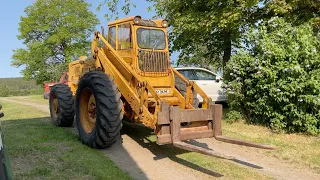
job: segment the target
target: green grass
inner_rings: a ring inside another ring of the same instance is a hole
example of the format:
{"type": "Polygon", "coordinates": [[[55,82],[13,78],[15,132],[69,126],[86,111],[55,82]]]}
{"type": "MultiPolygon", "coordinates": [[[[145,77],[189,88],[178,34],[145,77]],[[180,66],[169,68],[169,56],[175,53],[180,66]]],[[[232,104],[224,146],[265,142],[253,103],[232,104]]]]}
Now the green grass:
{"type": "Polygon", "coordinates": [[[5,113],[5,117],[1,123],[6,145],[9,155],[14,176],[14,179],[101,179],[131,179],[128,175],[115,166],[115,164],[107,158],[98,150],[90,148],[84,145],[78,140],[78,136],[72,133],[71,129],[58,128],[52,125],[46,113],[34,109],[34,108],[12,103],[5,103],[1,102],[5,113]]]}
{"type": "Polygon", "coordinates": [[[33,103],[47,105],[48,103],[48,99],[44,99],[43,96],[44,95],[32,95],[28,96],[21,96],[17,97],[13,96],[8,98],[16,100],[20,100],[23,99],[21,100],[31,102],[33,103]]]}
{"type": "Polygon", "coordinates": [[[223,135],[231,137],[238,138],[265,144],[272,144],[278,146],[278,149],[273,151],[262,151],[268,156],[274,157],[290,164],[294,164],[303,168],[309,168],[316,172],[316,173],[320,173],[320,136],[309,136],[301,134],[279,134],[271,132],[271,130],[265,127],[256,125],[251,125],[247,124],[241,121],[231,124],[224,122],[222,123],[223,135]]]}

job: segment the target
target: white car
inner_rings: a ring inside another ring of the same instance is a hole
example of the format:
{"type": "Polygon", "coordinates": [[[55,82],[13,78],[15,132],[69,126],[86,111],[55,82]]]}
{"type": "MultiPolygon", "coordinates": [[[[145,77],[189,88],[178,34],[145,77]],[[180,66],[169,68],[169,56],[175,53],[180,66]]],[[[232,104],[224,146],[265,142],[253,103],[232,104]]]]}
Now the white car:
{"type": "MultiPolygon", "coordinates": [[[[181,67],[177,68],[174,68],[183,75],[190,80],[195,81],[200,88],[215,102],[227,102],[227,97],[225,91],[221,88],[222,82],[222,77],[213,72],[203,68],[191,67],[181,67]]],[[[202,97],[198,94],[198,98],[201,103],[203,101],[202,97]]]]}

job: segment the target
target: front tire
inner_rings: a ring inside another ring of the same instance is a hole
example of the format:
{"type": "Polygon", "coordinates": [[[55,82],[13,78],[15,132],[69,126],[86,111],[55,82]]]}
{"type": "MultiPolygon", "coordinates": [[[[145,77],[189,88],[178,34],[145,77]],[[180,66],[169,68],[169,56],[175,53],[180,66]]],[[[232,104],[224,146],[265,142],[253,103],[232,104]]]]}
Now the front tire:
{"type": "Polygon", "coordinates": [[[122,121],[123,115],[122,108],[123,104],[120,98],[121,95],[112,79],[106,74],[102,72],[98,71],[93,71],[86,74],[82,76],[78,85],[77,93],[76,98],[76,119],[79,135],[83,143],[91,147],[96,148],[106,148],[111,146],[116,140],[120,135],[120,131],[122,127],[122,121]]]}
{"type": "Polygon", "coordinates": [[[74,120],[74,103],[72,95],[72,93],[69,86],[64,84],[56,84],[51,88],[50,93],[49,103],[50,107],[50,113],[52,122],[57,126],[66,127],[68,127],[72,125],[74,120]]]}

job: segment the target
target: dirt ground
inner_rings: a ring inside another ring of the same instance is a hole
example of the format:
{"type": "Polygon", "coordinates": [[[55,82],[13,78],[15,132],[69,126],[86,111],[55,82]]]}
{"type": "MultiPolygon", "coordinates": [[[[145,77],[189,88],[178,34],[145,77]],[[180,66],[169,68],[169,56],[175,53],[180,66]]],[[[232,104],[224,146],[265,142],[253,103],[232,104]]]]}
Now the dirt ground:
{"type": "MultiPolygon", "coordinates": [[[[205,173],[188,167],[182,164],[176,162],[166,157],[159,158],[159,155],[155,155],[150,149],[140,143],[129,134],[123,134],[120,141],[110,148],[102,151],[107,157],[113,161],[122,169],[135,179],[153,179],[158,180],[171,179],[174,177],[175,180],[196,179],[211,179],[215,176],[219,178],[219,174],[205,173]]],[[[208,148],[220,153],[235,157],[238,160],[232,161],[240,166],[253,169],[259,172],[277,179],[291,180],[300,179],[316,180],[320,179],[320,175],[313,172],[309,169],[302,169],[290,164],[285,163],[278,159],[264,156],[262,152],[263,150],[223,143],[212,139],[202,139],[200,140],[194,140],[187,143],[189,143],[208,148]]],[[[0,101],[5,101],[30,106],[49,113],[48,105],[44,105],[28,102],[22,99],[21,100],[6,98],[0,98],[0,101]]]]}

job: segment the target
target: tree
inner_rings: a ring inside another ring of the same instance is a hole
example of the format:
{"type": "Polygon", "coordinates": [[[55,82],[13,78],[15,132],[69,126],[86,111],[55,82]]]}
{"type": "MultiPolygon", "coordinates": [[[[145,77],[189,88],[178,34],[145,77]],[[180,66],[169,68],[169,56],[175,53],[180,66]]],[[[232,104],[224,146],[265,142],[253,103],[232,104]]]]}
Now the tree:
{"type": "Polygon", "coordinates": [[[38,0],[25,9],[25,16],[20,18],[19,29],[20,35],[18,35],[18,39],[23,41],[26,47],[17,49],[14,50],[12,65],[17,67],[25,65],[25,69],[21,71],[25,79],[35,79],[39,84],[45,81],[57,79],[56,74],[62,75],[56,70],[65,71],[69,62],[76,59],[81,55],[85,54],[89,51],[90,45],[88,37],[92,35],[95,27],[98,23],[97,17],[88,8],[91,6],[83,0],[38,0]]]}
{"type": "Polygon", "coordinates": [[[193,57],[189,55],[194,55],[198,54],[198,47],[207,47],[204,56],[209,60],[219,61],[220,66],[224,66],[229,60],[231,56],[233,46],[237,47],[239,42],[239,35],[246,29],[246,25],[253,21],[251,17],[253,13],[257,11],[258,7],[258,0],[244,1],[236,1],[232,0],[222,1],[215,0],[195,1],[188,0],[184,1],[169,1],[161,2],[164,4],[156,7],[165,13],[166,18],[170,20],[170,25],[173,27],[170,35],[170,39],[173,45],[172,50],[177,51],[181,51],[180,60],[183,60],[183,57],[193,57]]]}

